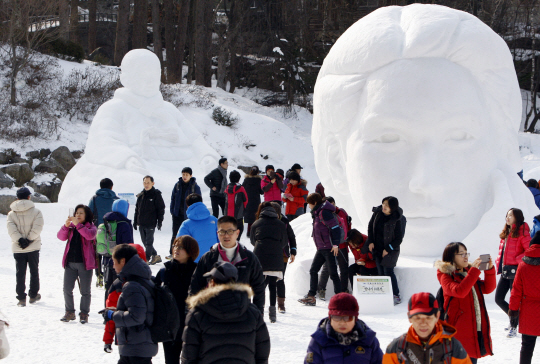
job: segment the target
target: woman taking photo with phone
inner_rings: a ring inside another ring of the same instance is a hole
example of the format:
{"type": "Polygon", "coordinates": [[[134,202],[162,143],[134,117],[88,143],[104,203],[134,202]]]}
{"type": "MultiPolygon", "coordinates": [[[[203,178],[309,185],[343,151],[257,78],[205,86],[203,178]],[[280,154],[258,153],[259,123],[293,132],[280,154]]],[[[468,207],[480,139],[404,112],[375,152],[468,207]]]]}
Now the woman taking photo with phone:
{"type": "Polygon", "coordinates": [[[443,253],[442,260],[436,261],[437,276],[442,288],[444,299],[443,311],[446,315],[441,315],[441,319],[457,329],[456,337],[463,345],[470,357],[473,364],[477,363],[477,359],[489,355],[493,355],[490,333],[490,323],[485,304],[484,295],[493,292],[496,287],[496,274],[491,258],[489,260],[488,269],[484,271],[484,280],[480,279],[481,272],[479,267],[482,262],[481,258],[476,259],[473,263],[469,264],[469,254],[465,245],[459,242],[454,242],[447,245],[443,253]]]}
{"type": "Polygon", "coordinates": [[[88,318],[91,300],[91,287],[92,273],[96,266],[96,255],[94,243],[97,233],[97,229],[93,222],[93,214],[89,207],[81,204],[76,206],[73,216],[69,216],[66,221],[57,234],[58,239],[62,241],[67,241],[62,262],[64,273],[63,286],[65,306],[65,314],[60,320],[66,322],[76,320],[73,293],[75,282],[79,279],[81,296],[80,307],[80,321],[83,325],[88,322],[88,318]]]}
{"type": "MultiPolygon", "coordinates": [[[[522,211],[516,208],[512,208],[507,212],[505,224],[503,229],[499,236],[500,238],[499,252],[495,263],[497,271],[497,274],[501,274],[501,278],[498,283],[495,295],[495,302],[507,315],[509,310],[509,304],[506,300],[507,293],[511,291],[518,266],[530,244],[530,236],[528,224],[524,222],[524,216],[522,211]]],[[[510,324],[506,329],[508,332],[507,338],[517,337],[517,333],[518,317],[510,318],[510,324]]]]}

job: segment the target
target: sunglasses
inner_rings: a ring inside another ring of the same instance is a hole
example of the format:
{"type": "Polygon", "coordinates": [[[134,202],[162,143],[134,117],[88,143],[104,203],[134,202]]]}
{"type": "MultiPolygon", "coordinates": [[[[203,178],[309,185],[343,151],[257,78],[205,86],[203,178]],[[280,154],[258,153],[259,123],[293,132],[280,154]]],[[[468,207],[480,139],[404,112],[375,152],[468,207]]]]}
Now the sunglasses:
{"type": "Polygon", "coordinates": [[[340,321],[346,322],[350,322],[356,317],[354,316],[338,316],[330,315],[331,320],[339,322],[340,321]]]}

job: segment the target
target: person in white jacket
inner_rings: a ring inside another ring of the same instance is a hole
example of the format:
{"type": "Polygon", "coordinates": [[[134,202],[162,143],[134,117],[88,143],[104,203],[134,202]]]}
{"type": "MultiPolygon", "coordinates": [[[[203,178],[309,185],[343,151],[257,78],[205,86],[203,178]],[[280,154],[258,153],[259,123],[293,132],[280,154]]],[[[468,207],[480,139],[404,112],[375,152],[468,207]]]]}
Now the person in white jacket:
{"type": "Polygon", "coordinates": [[[43,215],[30,200],[31,193],[28,188],[22,187],[17,192],[17,200],[10,205],[11,210],[7,216],[7,229],[12,241],[12,249],[16,263],[16,290],[19,308],[26,306],[26,271],[28,265],[30,272],[30,288],[28,294],[30,303],[35,303],[40,300],[41,296],[39,293],[39,273],[38,269],[39,261],[39,253],[41,246],[41,241],[40,234],[44,225],[43,215]]]}

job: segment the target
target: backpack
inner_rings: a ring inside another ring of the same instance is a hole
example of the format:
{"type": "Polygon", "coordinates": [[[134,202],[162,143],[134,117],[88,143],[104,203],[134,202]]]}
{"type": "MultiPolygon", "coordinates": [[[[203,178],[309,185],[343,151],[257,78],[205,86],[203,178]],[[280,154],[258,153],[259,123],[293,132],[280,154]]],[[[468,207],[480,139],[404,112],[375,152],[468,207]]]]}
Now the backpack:
{"type": "MultiPolygon", "coordinates": [[[[228,185],[225,190],[226,202],[225,215],[231,216],[236,218],[236,197],[239,192],[243,192],[239,190],[244,188],[240,185],[235,185],[233,188],[232,194],[229,190],[228,185]]],[[[247,194],[244,189],[244,194],[245,192],[247,196],[247,194]]]]}
{"type": "MultiPolygon", "coordinates": [[[[332,212],[333,215],[335,220],[337,220],[340,231],[340,237],[339,244],[343,243],[346,239],[347,223],[343,218],[334,212],[332,212]]],[[[326,226],[328,226],[327,225],[324,220],[322,214],[323,210],[321,209],[319,213],[319,218],[322,223],[326,226]]],[[[333,227],[336,228],[338,227],[333,227]]]]}
{"type": "MultiPolygon", "coordinates": [[[[419,362],[417,357],[416,360],[412,360],[404,354],[411,355],[407,350],[408,341],[406,340],[407,334],[403,334],[398,338],[396,354],[398,359],[398,363],[419,362]]],[[[453,340],[444,339],[442,342],[444,354],[443,356],[444,364],[451,364],[452,362],[453,344],[453,340]]]]}
{"type": "MultiPolygon", "coordinates": [[[[437,292],[436,297],[437,302],[438,302],[440,313],[440,320],[445,321],[446,321],[448,317],[448,313],[445,307],[444,293],[442,287],[442,285],[437,292]]],[[[449,299],[448,304],[448,308],[453,298],[453,296],[452,295],[449,299]]]]}
{"type": "Polygon", "coordinates": [[[127,223],[124,221],[110,221],[104,220],[104,223],[100,224],[97,231],[96,242],[96,252],[100,255],[107,257],[112,257],[112,251],[116,246],[116,235],[117,227],[118,223],[127,223]]]}
{"type": "Polygon", "coordinates": [[[145,280],[136,279],[135,281],[142,285],[151,295],[154,300],[153,324],[149,327],[152,340],[154,343],[174,341],[180,328],[180,316],[174,296],[167,285],[159,286],[155,285],[152,288],[145,280]]]}

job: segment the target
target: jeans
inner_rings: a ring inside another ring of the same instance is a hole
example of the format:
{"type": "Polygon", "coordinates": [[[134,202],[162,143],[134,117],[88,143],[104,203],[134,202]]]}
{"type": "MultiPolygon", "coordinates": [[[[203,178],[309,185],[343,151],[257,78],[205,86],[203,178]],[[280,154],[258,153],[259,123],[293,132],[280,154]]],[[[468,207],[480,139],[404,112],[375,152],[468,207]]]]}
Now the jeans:
{"type": "Polygon", "coordinates": [[[157,251],[153,247],[155,228],[151,228],[147,227],[139,226],[140,235],[141,239],[146,251],[146,255],[147,261],[149,261],[151,256],[156,255],[157,255],[157,251]]]}
{"type": "Polygon", "coordinates": [[[318,286],[318,273],[319,271],[325,263],[328,265],[329,273],[334,285],[334,290],[335,294],[340,293],[341,289],[340,278],[337,272],[337,268],[336,259],[334,255],[330,249],[317,250],[312,263],[310,270],[310,289],[307,295],[315,296],[318,286]]]}
{"type": "Polygon", "coordinates": [[[163,346],[165,361],[166,364],[179,364],[183,344],[182,337],[183,331],[183,327],[179,331],[175,340],[167,342],[163,342],[163,346]]]}
{"type": "Polygon", "coordinates": [[[498,306],[503,310],[505,314],[508,314],[509,308],[509,303],[505,299],[508,292],[511,291],[513,284],[514,279],[506,279],[501,277],[497,285],[495,295],[495,301],[498,306]]]}
{"type": "MultiPolygon", "coordinates": [[[[348,289],[348,271],[349,263],[348,248],[339,249],[339,251],[337,258],[337,262],[339,267],[341,288],[343,292],[348,289]]],[[[329,276],[328,268],[326,262],[323,266],[321,274],[319,279],[318,290],[326,290],[326,288],[329,276]]]]}
{"type": "Polygon", "coordinates": [[[532,358],[535,347],[537,336],[533,336],[522,334],[522,344],[520,354],[520,360],[519,364],[531,364],[532,362],[532,358]]]}
{"type": "Polygon", "coordinates": [[[30,288],[28,294],[31,298],[37,297],[40,287],[38,266],[39,264],[39,250],[38,250],[27,253],[14,253],[14,257],[16,262],[16,291],[18,300],[26,300],[26,274],[27,266],[29,267],[30,275],[30,288]]]}
{"type": "Polygon", "coordinates": [[[394,272],[394,268],[384,267],[381,265],[382,257],[375,256],[375,259],[379,276],[389,276],[391,279],[393,293],[394,297],[399,295],[399,288],[397,283],[397,279],[394,272]]]}
{"type": "Polygon", "coordinates": [[[278,281],[277,282],[277,297],[284,298],[285,298],[286,288],[285,290],[285,285],[284,281],[285,273],[287,266],[288,262],[284,262],[283,275],[283,279],[278,281]]]}
{"type": "Polygon", "coordinates": [[[152,362],[152,358],[150,357],[144,357],[124,356],[120,356],[120,358],[117,364],[151,364],[152,362]]]}
{"type": "Polygon", "coordinates": [[[222,213],[224,216],[225,202],[225,196],[223,195],[221,196],[210,196],[213,214],[217,219],[219,216],[219,208],[221,208],[222,213]]]}
{"type": "Polygon", "coordinates": [[[178,216],[172,215],[172,220],[173,224],[172,225],[172,236],[170,245],[169,254],[172,254],[172,247],[174,242],[176,238],[180,227],[183,221],[185,220],[183,212],[181,210],[181,216],[178,216]]]}
{"type": "Polygon", "coordinates": [[[80,312],[84,314],[88,314],[90,309],[91,297],[91,283],[93,274],[92,270],[86,270],[84,263],[67,263],[64,271],[63,288],[65,304],[65,312],[75,312],[74,300],[73,295],[73,290],[78,277],[79,278],[80,284],[81,301],[80,302],[80,312]]]}
{"type": "Polygon", "coordinates": [[[353,288],[353,279],[355,275],[368,276],[374,276],[378,275],[378,271],[377,268],[367,268],[363,265],[359,265],[355,263],[349,266],[349,278],[351,285],[352,290],[353,288]]]}
{"type": "Polygon", "coordinates": [[[276,304],[277,284],[277,279],[279,279],[275,276],[265,276],[265,289],[267,285],[269,289],[269,300],[270,306],[275,306],[276,304]]]}
{"type": "Polygon", "coordinates": [[[244,230],[244,220],[242,217],[241,219],[237,219],[237,227],[240,231],[237,241],[240,241],[242,235],[244,230]]]}

